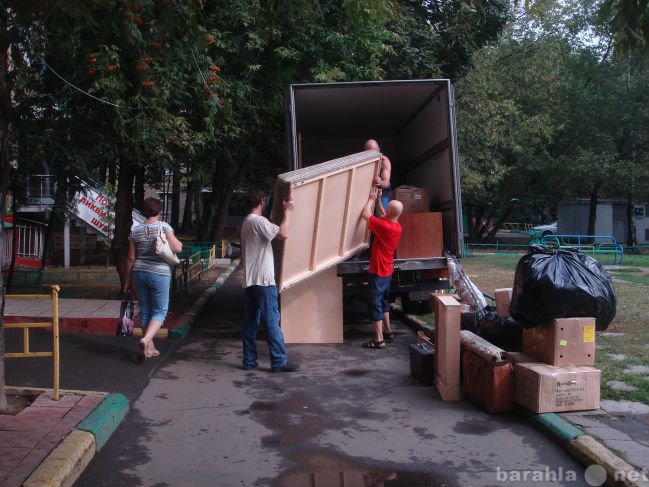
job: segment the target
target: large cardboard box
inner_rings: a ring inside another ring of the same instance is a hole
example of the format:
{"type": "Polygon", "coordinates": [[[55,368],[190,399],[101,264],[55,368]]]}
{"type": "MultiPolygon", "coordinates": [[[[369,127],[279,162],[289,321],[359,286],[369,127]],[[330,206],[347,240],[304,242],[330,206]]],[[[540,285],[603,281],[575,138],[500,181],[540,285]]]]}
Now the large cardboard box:
{"type": "Polygon", "coordinates": [[[586,366],[572,366],[558,367],[540,363],[526,362],[519,362],[514,365],[515,389],[515,402],[536,413],[576,411],[598,409],[600,401],[600,370],[586,366]]]}
{"type": "Polygon", "coordinates": [[[550,365],[560,366],[569,364],[591,366],[595,364],[595,318],[582,318],[568,318],[556,319],[544,325],[523,329],[523,352],[550,365]]]}
{"type": "Polygon", "coordinates": [[[435,385],[440,395],[444,401],[455,401],[461,398],[460,384],[460,351],[461,343],[460,326],[462,305],[452,295],[436,295],[432,295],[436,326],[435,331],[435,353],[434,357],[435,369],[435,385]]]}
{"type": "Polygon", "coordinates": [[[397,187],[392,191],[391,198],[400,201],[403,205],[403,213],[408,213],[429,212],[429,196],[426,189],[414,186],[403,185],[397,187]]]}
{"type": "Polygon", "coordinates": [[[501,288],[495,290],[496,311],[498,316],[505,318],[510,316],[509,308],[512,296],[513,288],[501,288]]]}

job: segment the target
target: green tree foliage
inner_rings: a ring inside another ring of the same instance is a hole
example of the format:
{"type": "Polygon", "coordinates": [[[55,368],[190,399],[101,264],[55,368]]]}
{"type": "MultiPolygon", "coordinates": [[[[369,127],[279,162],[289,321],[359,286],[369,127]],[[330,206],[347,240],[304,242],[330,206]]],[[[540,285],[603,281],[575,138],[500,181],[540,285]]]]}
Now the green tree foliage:
{"type": "MultiPolygon", "coordinates": [[[[649,83],[646,74],[646,63],[641,56],[620,58],[613,55],[609,36],[596,25],[597,4],[591,0],[550,3],[552,8],[517,18],[497,46],[480,51],[470,72],[458,84],[458,119],[462,165],[464,202],[470,215],[504,214],[514,197],[520,202],[513,215],[527,221],[547,208],[554,209],[563,198],[591,198],[591,234],[594,230],[596,203],[599,197],[623,198],[631,203],[639,196],[647,165],[647,122],[646,94],[649,83]]],[[[474,239],[482,238],[478,224],[471,232],[474,239]]]]}

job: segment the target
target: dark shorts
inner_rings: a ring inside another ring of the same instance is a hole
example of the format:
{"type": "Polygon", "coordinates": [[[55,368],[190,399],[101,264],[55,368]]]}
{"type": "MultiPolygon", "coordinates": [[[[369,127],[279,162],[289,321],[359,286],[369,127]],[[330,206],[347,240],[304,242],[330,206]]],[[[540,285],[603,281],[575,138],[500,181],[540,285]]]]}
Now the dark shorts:
{"type": "Polygon", "coordinates": [[[391,286],[392,275],[385,277],[380,277],[374,274],[369,274],[369,299],[368,304],[370,319],[373,321],[383,320],[384,313],[390,310],[389,304],[390,284],[391,286]]]}

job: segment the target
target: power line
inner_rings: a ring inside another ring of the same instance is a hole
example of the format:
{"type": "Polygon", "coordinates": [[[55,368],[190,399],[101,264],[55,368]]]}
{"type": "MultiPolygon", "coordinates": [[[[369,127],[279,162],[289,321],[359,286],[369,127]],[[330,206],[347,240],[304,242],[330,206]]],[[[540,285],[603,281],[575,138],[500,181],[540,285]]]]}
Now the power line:
{"type": "Polygon", "coordinates": [[[219,99],[211,90],[207,81],[198,63],[196,56],[194,52],[194,48],[193,47],[191,48],[192,56],[203,81],[205,85],[213,99],[216,107],[220,109],[219,99]]]}
{"type": "Polygon", "coordinates": [[[43,59],[43,64],[54,74],[61,80],[68,85],[79,92],[94,99],[99,102],[119,108],[128,108],[128,107],[110,102],[97,97],[87,92],[68,81],[59,74],[43,59]]]}

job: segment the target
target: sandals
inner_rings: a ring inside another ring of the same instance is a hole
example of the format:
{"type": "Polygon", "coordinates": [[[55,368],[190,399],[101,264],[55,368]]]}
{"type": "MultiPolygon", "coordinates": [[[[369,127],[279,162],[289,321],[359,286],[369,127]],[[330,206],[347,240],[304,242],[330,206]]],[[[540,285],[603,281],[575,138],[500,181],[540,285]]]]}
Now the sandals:
{"type": "Polygon", "coordinates": [[[393,332],[387,333],[388,332],[383,332],[383,335],[384,341],[389,342],[393,342],[394,340],[394,334],[393,332]]]}
{"type": "Polygon", "coordinates": [[[385,349],[386,345],[385,346],[385,341],[380,341],[378,342],[374,340],[370,340],[372,341],[364,342],[362,345],[363,348],[374,349],[385,349]]]}

